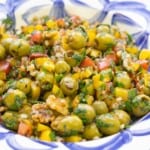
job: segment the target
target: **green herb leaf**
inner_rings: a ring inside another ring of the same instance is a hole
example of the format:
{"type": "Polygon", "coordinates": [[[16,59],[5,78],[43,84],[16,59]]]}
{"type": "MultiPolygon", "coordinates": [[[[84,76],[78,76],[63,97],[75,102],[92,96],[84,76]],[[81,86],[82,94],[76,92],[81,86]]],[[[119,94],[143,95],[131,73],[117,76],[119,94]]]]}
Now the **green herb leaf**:
{"type": "Polygon", "coordinates": [[[5,28],[8,29],[12,26],[14,22],[13,21],[8,15],[7,18],[6,18],[2,20],[2,24],[4,24],[5,28]]]}
{"type": "Polygon", "coordinates": [[[39,45],[36,45],[32,46],[30,50],[32,52],[30,53],[35,53],[39,52],[40,53],[44,53],[44,49],[43,46],[39,45]]]}
{"type": "Polygon", "coordinates": [[[55,132],[52,131],[50,134],[50,137],[52,141],[56,141],[56,136],[55,132]]]}
{"type": "Polygon", "coordinates": [[[103,120],[97,119],[96,122],[97,127],[100,128],[105,128],[113,126],[112,124],[108,124],[108,123],[101,121],[103,120]]]}
{"type": "Polygon", "coordinates": [[[133,40],[131,35],[127,33],[128,39],[127,40],[127,44],[131,44],[133,41],[133,40]]]}
{"type": "Polygon", "coordinates": [[[133,88],[134,89],[130,89],[128,93],[128,99],[131,100],[134,98],[135,98],[135,97],[137,94],[137,89],[133,88]]]}

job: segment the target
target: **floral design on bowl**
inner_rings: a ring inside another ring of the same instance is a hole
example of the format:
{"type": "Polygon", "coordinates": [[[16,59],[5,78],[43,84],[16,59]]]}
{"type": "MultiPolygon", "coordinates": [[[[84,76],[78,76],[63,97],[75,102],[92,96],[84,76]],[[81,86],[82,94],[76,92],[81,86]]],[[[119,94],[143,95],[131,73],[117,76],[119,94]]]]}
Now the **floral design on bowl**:
{"type": "MultiPolygon", "coordinates": [[[[89,0],[85,1],[86,0],[47,0],[43,1],[37,0],[32,1],[26,0],[7,0],[0,2],[0,20],[9,17],[13,22],[9,29],[18,29],[22,25],[30,23],[32,17],[38,14],[44,15],[48,15],[53,18],[60,18],[76,14],[87,20],[91,22],[91,23],[97,21],[105,23],[113,24],[117,24],[125,29],[132,33],[136,43],[140,48],[145,48],[149,47],[149,43],[150,29],[148,28],[150,25],[150,12],[143,3],[141,3],[134,1],[123,1],[121,2],[105,0],[95,0],[94,3],[89,0]],[[135,19],[138,18],[138,20],[135,19]]],[[[150,123],[150,114],[148,114],[137,122],[130,128],[119,133],[102,139],[87,142],[75,143],[64,143],[54,142],[48,143],[33,139],[29,139],[20,135],[18,135],[0,126],[0,139],[2,146],[7,149],[13,149],[18,150],[22,149],[31,150],[43,150],[58,149],[63,150],[67,149],[80,150],[84,149],[89,150],[104,150],[118,149],[124,145],[124,144],[132,142],[132,139],[136,136],[144,137],[145,136],[150,135],[150,128],[146,125],[150,123]],[[34,147],[30,148],[32,144],[34,147]]]]}

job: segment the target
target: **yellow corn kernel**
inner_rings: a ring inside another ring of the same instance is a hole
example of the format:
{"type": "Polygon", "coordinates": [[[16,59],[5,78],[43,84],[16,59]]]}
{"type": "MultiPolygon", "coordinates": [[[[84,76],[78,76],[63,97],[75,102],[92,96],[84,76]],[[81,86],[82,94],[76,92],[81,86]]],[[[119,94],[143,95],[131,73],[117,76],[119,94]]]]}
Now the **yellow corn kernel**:
{"type": "Polygon", "coordinates": [[[74,135],[72,136],[66,137],[65,140],[67,142],[80,142],[82,139],[80,135],[74,135]]]}
{"type": "Polygon", "coordinates": [[[134,61],[131,65],[131,67],[133,71],[137,71],[140,67],[140,64],[135,62],[134,61]]]}
{"type": "Polygon", "coordinates": [[[27,26],[22,28],[23,32],[26,33],[32,33],[34,30],[34,26],[33,25],[29,25],[27,26]]]}
{"type": "Polygon", "coordinates": [[[80,72],[80,79],[84,79],[89,78],[92,74],[93,73],[91,69],[88,68],[80,72]]]}
{"type": "Polygon", "coordinates": [[[35,26],[35,30],[40,30],[40,31],[44,30],[44,27],[41,25],[39,24],[35,26]]]}
{"type": "Polygon", "coordinates": [[[55,94],[57,94],[59,92],[60,88],[56,85],[54,84],[52,89],[52,93],[55,94]]]}
{"type": "Polygon", "coordinates": [[[63,36],[61,42],[61,44],[64,50],[69,50],[70,48],[70,47],[67,43],[67,36],[63,36]]]}
{"type": "Polygon", "coordinates": [[[146,49],[142,49],[139,55],[139,59],[141,60],[150,59],[150,50],[146,49]]]}
{"type": "Polygon", "coordinates": [[[73,78],[77,80],[80,79],[80,73],[74,73],[72,76],[73,78]]]}
{"type": "Polygon", "coordinates": [[[6,73],[2,71],[0,71],[0,80],[6,80],[6,73]]]}
{"type": "Polygon", "coordinates": [[[134,46],[128,46],[126,49],[127,52],[131,54],[137,54],[139,50],[138,47],[134,46]]]}
{"type": "Polygon", "coordinates": [[[94,101],[94,97],[89,95],[88,96],[87,94],[86,99],[87,104],[92,105],[93,101],[94,101]]]}
{"type": "Polygon", "coordinates": [[[6,32],[5,27],[4,26],[0,26],[0,41],[5,38],[8,38],[9,36],[6,32]]]}
{"type": "Polygon", "coordinates": [[[90,25],[88,21],[84,21],[82,24],[85,29],[89,28],[90,25]]]}
{"type": "Polygon", "coordinates": [[[46,23],[47,27],[51,29],[53,29],[57,28],[57,23],[56,22],[52,20],[48,20],[46,23]]]}
{"type": "Polygon", "coordinates": [[[77,106],[80,102],[79,96],[78,95],[73,99],[72,103],[71,103],[73,108],[76,108],[77,106]]]}
{"type": "Polygon", "coordinates": [[[90,52],[90,56],[95,58],[100,56],[101,55],[101,51],[95,49],[91,49],[90,52]]]}
{"type": "Polygon", "coordinates": [[[64,97],[62,90],[55,84],[54,83],[52,90],[52,94],[53,94],[60,97],[64,97]]]}
{"type": "Polygon", "coordinates": [[[40,88],[36,83],[32,82],[31,85],[31,95],[32,99],[38,99],[40,95],[41,89],[40,88]]]}
{"type": "Polygon", "coordinates": [[[120,32],[119,31],[115,31],[114,34],[115,38],[120,38],[121,36],[120,37],[120,32]]]}
{"type": "Polygon", "coordinates": [[[50,130],[50,126],[49,128],[48,126],[41,123],[38,123],[37,127],[37,131],[40,132],[46,130],[50,130]]]}
{"type": "Polygon", "coordinates": [[[150,86],[150,73],[145,73],[144,76],[144,84],[147,88],[148,87],[150,86]]]}
{"type": "Polygon", "coordinates": [[[125,101],[128,100],[128,90],[123,88],[117,87],[116,86],[114,93],[115,91],[115,97],[120,98],[118,97],[123,98],[121,99],[125,101]]]}
{"type": "Polygon", "coordinates": [[[40,140],[45,141],[52,141],[51,136],[50,136],[52,133],[51,129],[47,129],[47,130],[42,131],[39,137],[40,140]]]}
{"type": "Polygon", "coordinates": [[[94,89],[97,89],[105,84],[104,83],[103,81],[100,81],[100,74],[97,74],[93,76],[93,83],[94,89]]]}
{"type": "Polygon", "coordinates": [[[92,28],[94,29],[89,29],[87,30],[88,40],[88,45],[90,46],[94,46],[95,42],[96,32],[96,28],[92,28]]]}
{"type": "Polygon", "coordinates": [[[34,61],[35,65],[38,69],[41,68],[46,61],[49,61],[49,58],[47,57],[39,57],[41,58],[36,58],[34,61]]]}

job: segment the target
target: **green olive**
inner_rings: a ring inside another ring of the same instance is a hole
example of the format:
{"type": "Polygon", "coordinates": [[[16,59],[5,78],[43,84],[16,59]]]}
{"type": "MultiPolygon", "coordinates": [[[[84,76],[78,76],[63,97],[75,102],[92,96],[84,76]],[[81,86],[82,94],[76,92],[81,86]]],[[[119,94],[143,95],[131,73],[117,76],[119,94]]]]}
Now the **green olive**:
{"type": "Polygon", "coordinates": [[[86,42],[87,40],[85,36],[79,31],[71,31],[68,36],[67,38],[67,42],[68,44],[71,48],[76,50],[84,48],[86,46],[86,42]]]}
{"type": "Polygon", "coordinates": [[[2,40],[1,43],[7,52],[9,51],[10,44],[11,45],[14,41],[14,39],[12,38],[6,38],[2,40]]]}
{"type": "Polygon", "coordinates": [[[86,124],[90,123],[95,119],[96,115],[94,108],[90,105],[86,104],[79,104],[74,110],[74,114],[78,116],[82,119],[83,123],[86,124]]]}
{"type": "Polygon", "coordinates": [[[115,37],[112,35],[108,33],[102,32],[97,34],[95,39],[96,45],[96,47],[97,49],[105,51],[106,50],[113,47],[114,46],[116,42],[115,41],[115,37]]]}
{"type": "Polygon", "coordinates": [[[0,60],[4,59],[6,55],[6,51],[4,47],[0,44],[0,60]]]}
{"type": "Polygon", "coordinates": [[[55,72],[57,73],[61,73],[59,74],[63,73],[67,73],[70,72],[70,68],[69,64],[62,60],[60,60],[56,62],[55,67],[55,72]]]}
{"type": "Polygon", "coordinates": [[[100,114],[108,113],[108,111],[109,111],[107,106],[105,102],[103,101],[94,101],[92,106],[93,106],[94,109],[97,115],[102,115],[100,114]]]}
{"type": "Polygon", "coordinates": [[[97,117],[96,120],[96,124],[99,129],[103,134],[107,135],[111,135],[116,133],[120,131],[120,122],[118,118],[114,115],[113,115],[110,113],[105,113],[107,114],[103,114],[97,117]]]}
{"type": "Polygon", "coordinates": [[[74,135],[78,134],[78,133],[83,131],[84,127],[82,121],[79,117],[75,115],[73,115],[69,116],[59,117],[54,120],[51,125],[52,128],[61,134],[67,136],[74,135]]]}
{"type": "Polygon", "coordinates": [[[79,62],[77,61],[78,60],[73,57],[77,55],[73,52],[75,51],[68,51],[64,54],[64,58],[67,63],[72,67],[76,66],[79,62]]]}
{"type": "Polygon", "coordinates": [[[131,102],[132,112],[136,117],[139,117],[144,115],[148,113],[149,111],[150,113],[150,97],[143,94],[141,95],[139,95],[134,98],[131,102]]]}
{"type": "Polygon", "coordinates": [[[31,79],[27,78],[21,78],[21,79],[17,81],[16,86],[16,88],[22,91],[26,94],[28,94],[31,90],[31,79]]]}
{"type": "Polygon", "coordinates": [[[19,119],[18,121],[19,117],[19,116],[17,112],[10,111],[6,111],[1,117],[2,121],[4,125],[5,126],[9,129],[17,131],[19,123],[19,119]]]}
{"type": "Polygon", "coordinates": [[[17,39],[12,43],[11,44],[9,48],[9,52],[12,56],[16,57],[19,56],[20,57],[25,56],[30,54],[30,46],[28,42],[22,39],[17,39]]]}
{"type": "Polygon", "coordinates": [[[119,120],[121,124],[121,126],[122,124],[124,128],[125,126],[126,128],[127,124],[128,126],[131,120],[130,115],[126,112],[123,110],[121,110],[117,109],[119,110],[115,110],[111,113],[115,115],[116,115],[116,116],[119,120]]]}
{"type": "Polygon", "coordinates": [[[86,126],[85,126],[83,134],[83,137],[88,140],[91,140],[98,137],[101,137],[102,135],[99,131],[95,123],[91,123],[93,124],[90,124],[86,126]]]}
{"type": "Polygon", "coordinates": [[[143,90],[144,94],[150,96],[150,87],[143,86],[143,90]]]}
{"type": "Polygon", "coordinates": [[[16,90],[11,89],[7,91],[8,92],[4,94],[4,98],[3,99],[4,105],[8,107],[9,110],[13,110],[16,111],[20,110],[23,106],[23,105],[27,103],[27,101],[25,93],[24,93],[21,91],[16,89],[16,90]]]}
{"type": "Polygon", "coordinates": [[[63,78],[62,79],[60,83],[60,86],[64,94],[70,96],[68,95],[73,95],[77,92],[79,85],[78,87],[78,82],[73,78],[69,76],[67,76],[63,78]]]}
{"type": "Polygon", "coordinates": [[[99,33],[104,32],[109,33],[110,31],[110,26],[105,24],[102,24],[98,26],[97,29],[98,34],[99,33]]]}
{"type": "Polygon", "coordinates": [[[51,73],[47,73],[43,71],[40,71],[37,75],[36,80],[39,81],[39,84],[43,90],[50,90],[52,88],[54,81],[54,75],[51,73]]]}
{"type": "Polygon", "coordinates": [[[5,82],[2,80],[0,80],[0,95],[3,94],[4,90],[5,92],[6,87],[5,82]]]}
{"type": "Polygon", "coordinates": [[[122,87],[127,89],[131,88],[131,79],[128,74],[128,73],[124,71],[119,71],[121,72],[117,72],[117,73],[114,80],[116,85],[119,87],[122,87]]]}

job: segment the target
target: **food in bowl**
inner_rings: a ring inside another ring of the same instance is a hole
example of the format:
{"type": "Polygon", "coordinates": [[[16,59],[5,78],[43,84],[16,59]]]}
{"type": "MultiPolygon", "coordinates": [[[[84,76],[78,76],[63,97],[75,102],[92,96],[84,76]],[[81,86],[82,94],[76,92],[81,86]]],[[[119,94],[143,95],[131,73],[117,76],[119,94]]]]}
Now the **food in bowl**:
{"type": "Polygon", "coordinates": [[[1,120],[1,124],[5,127],[17,133],[25,136],[39,139],[45,141],[55,141],[76,142],[88,140],[93,140],[114,134],[128,127],[132,122],[150,111],[150,74],[148,71],[149,65],[150,51],[146,49],[140,49],[135,45],[134,40],[127,31],[123,31],[114,25],[103,24],[99,23],[91,24],[85,21],[76,16],[69,18],[63,18],[54,20],[45,18],[35,18],[31,24],[26,26],[22,26],[20,31],[11,32],[5,31],[1,34],[0,41],[0,89],[1,99],[0,104],[1,120]]]}

